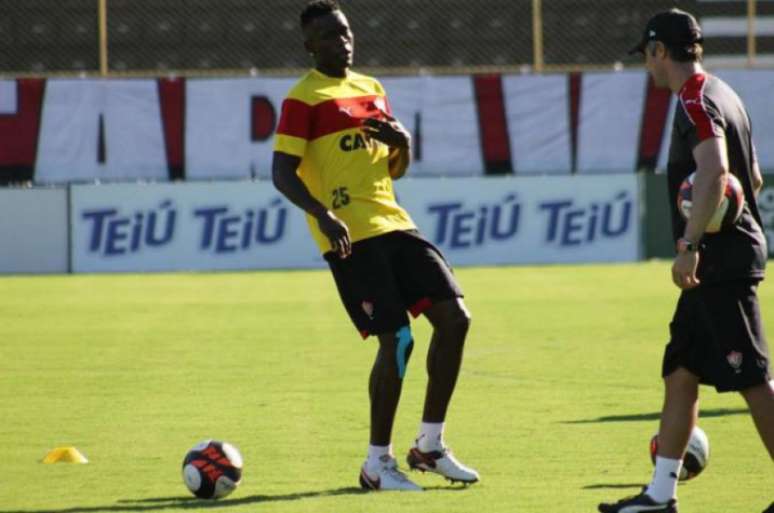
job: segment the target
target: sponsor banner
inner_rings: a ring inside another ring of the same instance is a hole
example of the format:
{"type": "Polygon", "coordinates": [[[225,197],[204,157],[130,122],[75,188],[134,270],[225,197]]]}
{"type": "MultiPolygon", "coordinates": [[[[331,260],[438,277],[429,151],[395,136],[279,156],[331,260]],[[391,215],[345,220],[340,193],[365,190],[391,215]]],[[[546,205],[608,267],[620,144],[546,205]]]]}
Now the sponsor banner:
{"type": "Polygon", "coordinates": [[[764,232],[765,232],[768,245],[769,258],[774,257],[774,187],[770,186],[768,187],[764,186],[757,198],[759,208],[762,219],[764,232]]]}
{"type": "Polygon", "coordinates": [[[64,273],[68,271],[67,189],[0,189],[0,238],[3,242],[0,252],[0,273],[64,273]]]}
{"type": "MultiPolygon", "coordinates": [[[[74,272],[147,271],[325,267],[325,263],[313,244],[302,212],[282,197],[268,181],[220,182],[221,183],[78,185],[71,187],[72,268],[74,272]]],[[[639,226],[637,179],[632,175],[588,177],[462,178],[453,180],[405,179],[395,183],[399,198],[427,238],[440,247],[453,265],[468,265],[632,261],[639,257],[639,226]]]]}
{"type": "Polygon", "coordinates": [[[320,267],[324,263],[312,241],[302,212],[282,197],[268,181],[220,182],[222,183],[76,185],[71,188],[72,264],[74,272],[99,272],[292,268],[320,267]]]}
{"type": "Polygon", "coordinates": [[[639,257],[640,228],[637,179],[635,175],[579,177],[463,178],[452,180],[417,180],[395,183],[400,202],[410,213],[424,235],[441,249],[453,265],[525,264],[636,261],[639,257]]]}

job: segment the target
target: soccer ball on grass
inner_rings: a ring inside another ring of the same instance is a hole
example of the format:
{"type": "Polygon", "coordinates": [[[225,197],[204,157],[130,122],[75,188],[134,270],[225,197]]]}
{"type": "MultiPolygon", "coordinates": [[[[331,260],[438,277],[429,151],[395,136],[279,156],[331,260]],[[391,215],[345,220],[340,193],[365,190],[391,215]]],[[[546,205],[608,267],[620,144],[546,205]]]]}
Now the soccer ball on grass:
{"type": "Polygon", "coordinates": [[[230,494],[240,484],[242,472],[242,458],[237,448],[226,442],[214,440],[205,440],[192,448],[186,455],[182,465],[182,472],[183,480],[187,488],[197,497],[205,499],[215,499],[222,498],[230,494]]]}

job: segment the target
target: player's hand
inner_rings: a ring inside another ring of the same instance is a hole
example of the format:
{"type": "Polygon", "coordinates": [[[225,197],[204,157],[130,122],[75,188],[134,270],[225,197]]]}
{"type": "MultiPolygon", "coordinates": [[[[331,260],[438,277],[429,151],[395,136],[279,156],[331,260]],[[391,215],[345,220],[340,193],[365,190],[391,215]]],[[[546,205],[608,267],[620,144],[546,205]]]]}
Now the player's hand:
{"type": "Polygon", "coordinates": [[[699,261],[699,251],[681,251],[676,255],[672,268],[672,278],[675,285],[679,288],[683,290],[691,289],[696,287],[701,283],[697,277],[696,273],[699,261]]]}
{"type": "Polygon", "coordinates": [[[323,234],[327,237],[331,244],[332,249],[342,258],[347,258],[351,253],[351,242],[348,229],[345,223],[339,219],[330,210],[326,210],[323,214],[317,217],[318,226],[323,234]]]}
{"type": "Polygon", "coordinates": [[[408,148],[410,144],[411,138],[410,134],[397,119],[391,116],[384,111],[380,109],[381,118],[367,118],[362,121],[362,130],[367,137],[374,139],[391,147],[408,148]]]}

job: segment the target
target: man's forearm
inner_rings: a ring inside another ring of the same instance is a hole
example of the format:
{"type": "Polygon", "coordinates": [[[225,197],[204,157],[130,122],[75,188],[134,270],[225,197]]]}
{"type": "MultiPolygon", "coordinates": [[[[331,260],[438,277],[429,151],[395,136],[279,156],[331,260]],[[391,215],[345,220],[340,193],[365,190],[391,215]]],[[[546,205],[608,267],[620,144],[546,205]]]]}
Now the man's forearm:
{"type": "Polygon", "coordinates": [[[404,176],[411,162],[411,149],[410,144],[406,147],[402,147],[390,148],[391,154],[389,158],[389,173],[392,179],[396,180],[404,176]]]}
{"type": "Polygon", "coordinates": [[[276,188],[289,200],[294,204],[312,216],[318,218],[327,212],[327,208],[316,199],[311,194],[301,179],[295,173],[279,172],[273,172],[273,182],[276,188]]]}
{"type": "Polygon", "coordinates": [[[702,237],[708,224],[721,200],[723,196],[727,176],[723,170],[713,170],[703,173],[697,172],[694,179],[693,190],[693,199],[690,218],[687,222],[684,234],[685,238],[693,242],[698,242],[702,237]]]}

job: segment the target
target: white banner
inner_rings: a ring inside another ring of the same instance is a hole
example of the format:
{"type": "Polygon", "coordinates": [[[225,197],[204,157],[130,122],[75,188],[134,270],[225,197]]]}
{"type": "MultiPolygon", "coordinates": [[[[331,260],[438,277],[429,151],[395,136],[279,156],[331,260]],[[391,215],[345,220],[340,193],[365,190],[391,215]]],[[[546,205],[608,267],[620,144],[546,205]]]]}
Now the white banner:
{"type": "Polygon", "coordinates": [[[16,114],[18,107],[17,82],[14,80],[9,80],[0,80],[0,115],[11,115],[16,114]]]}
{"type": "Polygon", "coordinates": [[[267,178],[271,176],[271,160],[273,152],[273,134],[279,119],[282,102],[296,79],[205,79],[188,81],[186,96],[186,160],[188,164],[186,175],[188,179],[236,178],[267,178]],[[254,117],[261,114],[267,117],[266,123],[271,123],[266,137],[253,141],[251,126],[259,120],[254,117]],[[252,107],[253,101],[262,101],[267,112],[254,113],[252,107]]]}
{"type": "Polygon", "coordinates": [[[615,73],[588,73],[583,75],[580,99],[580,111],[578,131],[578,171],[584,173],[619,173],[623,171],[631,171],[636,168],[646,83],[646,73],[639,71],[626,71],[615,73]]]}
{"type": "Polygon", "coordinates": [[[568,113],[568,78],[563,75],[529,75],[503,76],[503,84],[514,171],[518,174],[569,174],[571,167],[571,156],[570,117],[568,113]]]}
{"type": "Polygon", "coordinates": [[[669,108],[667,112],[667,117],[665,123],[657,165],[657,173],[666,172],[668,164],[670,146],[675,113],[676,111],[677,99],[677,95],[670,95],[670,101],[669,108]]]}
{"type": "Polygon", "coordinates": [[[4,189],[0,188],[0,254],[0,273],[68,273],[67,189],[4,189]]]}
{"type": "MultiPolygon", "coordinates": [[[[26,178],[33,172],[36,184],[139,180],[166,181],[173,177],[193,180],[269,178],[274,137],[283,98],[298,78],[254,78],[163,80],[48,79],[44,86],[36,80],[0,81],[0,133],[0,170],[26,178]]],[[[647,74],[642,70],[571,75],[494,75],[485,77],[455,76],[386,77],[382,79],[395,114],[413,134],[414,150],[413,176],[482,176],[486,170],[525,175],[574,173],[584,174],[632,172],[640,164],[665,166],[675,99],[663,125],[660,116],[663,102],[647,85],[647,74]],[[656,112],[646,112],[644,105],[656,105],[656,112]]],[[[774,70],[721,70],[716,73],[736,89],[750,113],[761,168],[774,170],[774,70]]]]}
{"type": "Polygon", "coordinates": [[[640,225],[637,178],[634,174],[609,176],[534,177],[512,178],[473,178],[449,180],[416,179],[396,182],[396,189],[401,204],[408,210],[424,235],[441,249],[453,265],[525,264],[634,261],[639,258],[640,225]]]}
{"type": "Polygon", "coordinates": [[[426,77],[401,77],[385,78],[380,81],[385,89],[395,117],[400,120],[413,135],[415,156],[411,172],[416,176],[427,175],[467,176],[483,174],[483,168],[477,112],[471,78],[467,76],[426,77]]]}
{"type": "Polygon", "coordinates": [[[761,167],[774,171],[774,70],[756,70],[752,72],[748,70],[725,70],[718,72],[718,76],[729,84],[737,93],[744,103],[751,121],[753,133],[753,139],[756,145],[757,154],[761,167]]]}
{"type": "Polygon", "coordinates": [[[157,82],[152,80],[49,80],[47,84],[40,131],[35,180],[40,183],[63,183],[79,181],[142,179],[167,180],[168,170],[157,82]]]}
{"type": "MultiPolygon", "coordinates": [[[[92,272],[325,267],[325,263],[312,241],[302,212],[284,199],[268,181],[139,185],[123,184],[72,187],[71,206],[73,271],[92,272]]],[[[430,179],[405,179],[396,183],[399,198],[428,239],[439,246],[453,265],[631,261],[639,257],[639,225],[637,181],[633,174],[605,177],[469,178],[439,181],[430,179]]]]}
{"type": "Polygon", "coordinates": [[[307,225],[301,211],[284,199],[268,181],[211,183],[81,185],[71,187],[71,212],[73,267],[74,272],[152,271],[287,268],[317,267],[324,264],[309,235],[307,225]]]}

